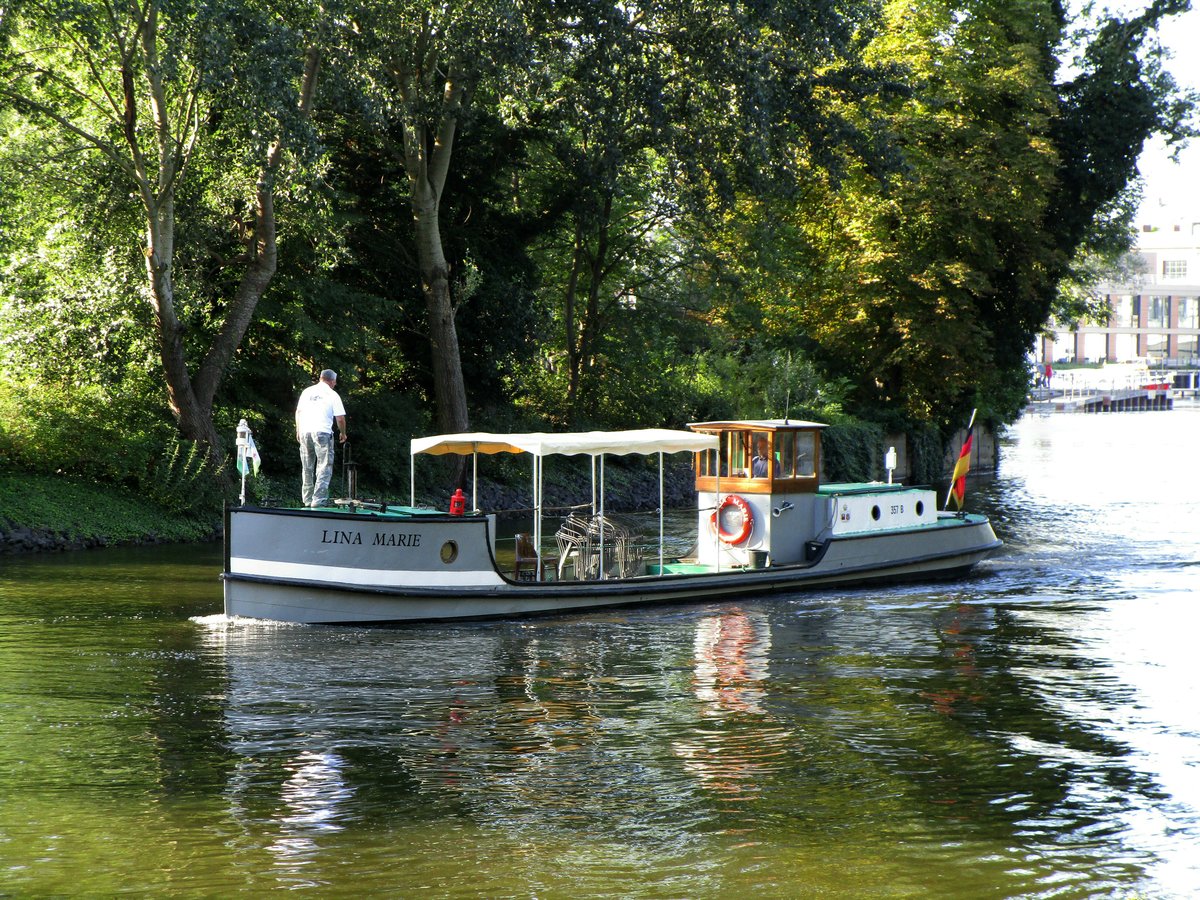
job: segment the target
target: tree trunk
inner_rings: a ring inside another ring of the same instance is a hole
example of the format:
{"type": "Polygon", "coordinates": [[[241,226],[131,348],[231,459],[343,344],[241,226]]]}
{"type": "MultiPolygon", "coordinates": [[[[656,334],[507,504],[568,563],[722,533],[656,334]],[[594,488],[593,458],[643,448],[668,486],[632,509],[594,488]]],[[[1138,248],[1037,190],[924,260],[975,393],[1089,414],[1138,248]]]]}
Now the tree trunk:
{"type": "MultiPolygon", "coordinates": [[[[273,203],[274,178],[282,160],[283,142],[273,143],[259,177],[255,198],[255,227],[247,245],[247,265],[218,333],[192,378],[183,344],[183,330],[175,314],[173,272],[175,171],[160,169],[159,184],[170,184],[160,203],[154,201],[152,192],[145,191],[148,221],[147,267],[159,335],[160,351],[170,407],[182,438],[204,444],[215,464],[223,459],[223,444],[212,421],[213,402],[225,370],[251,323],[258,303],[272,280],[277,267],[276,221],[273,203]]],[[[316,48],[308,49],[298,106],[306,115],[310,113],[321,54],[316,48]]],[[[164,128],[168,121],[162,116],[156,118],[164,128]]],[[[164,156],[162,166],[171,162],[164,156]]]]}
{"type": "Polygon", "coordinates": [[[145,255],[151,300],[155,316],[161,363],[167,390],[167,401],[182,438],[204,444],[215,459],[219,459],[216,449],[219,445],[211,415],[211,407],[200,403],[193,386],[183,344],[183,329],[176,315],[172,271],[175,221],[173,200],[169,194],[162,202],[149,204],[147,211],[147,245],[145,255]]]}
{"type": "MultiPolygon", "coordinates": [[[[273,278],[278,264],[277,226],[273,202],[273,191],[275,179],[282,162],[284,147],[282,140],[277,140],[271,147],[256,186],[255,201],[255,228],[246,246],[248,262],[219,333],[197,370],[195,388],[200,403],[208,409],[210,417],[215,395],[228,364],[252,322],[258,304],[273,278]]],[[[306,117],[310,115],[321,61],[321,50],[311,47],[307,50],[298,106],[306,117]]]]}
{"type": "Polygon", "coordinates": [[[576,405],[579,388],[581,360],[579,343],[580,339],[576,322],[576,305],[579,277],[585,255],[582,224],[577,223],[572,255],[572,265],[565,297],[564,314],[564,337],[567,356],[568,376],[568,384],[566,406],[569,422],[574,425],[576,421],[576,405]]]}
{"type": "Polygon", "coordinates": [[[467,432],[469,425],[465,388],[461,365],[461,356],[455,321],[455,313],[451,295],[449,274],[440,236],[438,208],[434,199],[427,195],[413,198],[419,266],[427,312],[434,391],[439,429],[444,433],[467,432]]]}
{"type": "Polygon", "coordinates": [[[399,64],[391,70],[406,107],[404,125],[404,158],[410,185],[410,203],[414,218],[419,270],[426,303],[427,323],[431,354],[431,368],[439,428],[446,434],[469,430],[469,418],[449,273],[440,232],[440,203],[451,161],[458,120],[466,86],[453,72],[446,75],[441,88],[441,111],[435,134],[430,134],[423,118],[416,73],[399,64]]]}
{"type": "Polygon", "coordinates": [[[577,368],[573,372],[573,391],[571,413],[573,419],[578,417],[578,406],[586,401],[589,388],[586,379],[591,373],[595,360],[596,348],[603,329],[601,306],[601,296],[607,273],[607,262],[612,204],[612,191],[606,194],[599,219],[596,224],[596,252],[588,256],[588,286],[585,305],[580,325],[575,364],[577,368]]]}

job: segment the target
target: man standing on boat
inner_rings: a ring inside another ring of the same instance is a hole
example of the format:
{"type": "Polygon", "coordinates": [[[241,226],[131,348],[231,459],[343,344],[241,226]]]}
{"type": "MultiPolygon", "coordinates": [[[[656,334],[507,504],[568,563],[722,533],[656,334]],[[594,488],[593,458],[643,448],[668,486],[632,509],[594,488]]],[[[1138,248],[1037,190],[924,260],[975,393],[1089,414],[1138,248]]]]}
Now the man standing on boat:
{"type": "Polygon", "coordinates": [[[328,490],[333,471],[333,425],[336,421],[340,435],[340,443],[345,443],[347,437],[344,406],[340,397],[334,389],[338,377],[333,370],[327,369],[321,372],[319,381],[301,392],[295,414],[297,439],[299,443],[302,468],[302,505],[315,508],[327,505],[328,490]]]}

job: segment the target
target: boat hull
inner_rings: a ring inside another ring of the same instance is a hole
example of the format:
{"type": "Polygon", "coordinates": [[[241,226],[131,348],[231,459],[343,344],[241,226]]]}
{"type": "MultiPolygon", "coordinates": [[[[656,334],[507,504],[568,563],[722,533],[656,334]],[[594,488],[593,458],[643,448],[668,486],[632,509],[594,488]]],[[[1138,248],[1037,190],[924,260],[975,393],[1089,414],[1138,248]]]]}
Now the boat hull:
{"type": "Polygon", "coordinates": [[[935,526],[870,534],[834,536],[821,544],[809,562],[699,573],[659,574],[591,581],[523,582],[501,575],[492,551],[494,523],[485,517],[425,516],[410,518],[345,513],[269,510],[239,507],[226,514],[225,611],[227,615],[309,624],[383,624],[434,620],[499,618],[584,610],[618,606],[704,601],[844,585],[952,577],[970,569],[1001,546],[986,518],[979,516],[946,516],[935,526]]]}

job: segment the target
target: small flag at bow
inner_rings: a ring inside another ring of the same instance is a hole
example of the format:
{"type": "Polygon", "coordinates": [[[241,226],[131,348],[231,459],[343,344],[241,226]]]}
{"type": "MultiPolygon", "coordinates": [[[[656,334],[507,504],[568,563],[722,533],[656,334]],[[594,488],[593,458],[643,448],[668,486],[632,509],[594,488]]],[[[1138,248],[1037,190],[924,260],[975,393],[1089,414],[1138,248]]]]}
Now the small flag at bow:
{"type": "Polygon", "coordinates": [[[951,476],[951,485],[946,504],[947,508],[952,499],[959,511],[963,508],[965,496],[966,478],[969,471],[973,433],[973,427],[976,411],[973,410],[966,437],[951,476]]]}
{"type": "Polygon", "coordinates": [[[237,467],[240,474],[244,476],[252,471],[255,476],[259,473],[261,458],[256,446],[251,432],[244,418],[238,423],[238,450],[237,467]]]}

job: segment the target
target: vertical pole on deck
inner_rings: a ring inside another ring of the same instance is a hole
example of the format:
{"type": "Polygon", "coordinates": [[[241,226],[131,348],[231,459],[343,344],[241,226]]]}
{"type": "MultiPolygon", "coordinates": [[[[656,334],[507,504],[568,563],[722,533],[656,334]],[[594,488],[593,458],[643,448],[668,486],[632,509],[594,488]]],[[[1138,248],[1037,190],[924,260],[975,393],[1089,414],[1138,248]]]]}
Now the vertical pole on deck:
{"type": "Polygon", "coordinates": [[[607,576],[604,557],[604,529],[605,525],[604,504],[605,489],[604,480],[605,467],[604,464],[604,455],[600,453],[600,483],[599,506],[599,532],[600,536],[599,549],[599,578],[604,581],[607,576]]]}
{"type": "Polygon", "coordinates": [[[478,443],[476,442],[473,446],[472,498],[472,511],[478,511],[479,507],[477,497],[477,478],[478,456],[478,443]]]}
{"type": "Polygon", "coordinates": [[[542,574],[541,563],[541,515],[544,510],[546,487],[546,456],[538,456],[538,581],[541,581],[542,574]]]}
{"type": "Polygon", "coordinates": [[[410,450],[410,507],[415,507],[415,453],[410,450]]]}
{"type": "Polygon", "coordinates": [[[542,457],[538,454],[534,454],[534,505],[535,509],[534,532],[535,566],[535,580],[541,581],[541,530],[542,482],[542,457]]]}
{"type": "Polygon", "coordinates": [[[660,450],[658,454],[659,460],[659,524],[660,528],[659,541],[659,575],[663,575],[664,559],[664,507],[665,503],[664,482],[664,454],[660,450]]]}
{"type": "MultiPolygon", "coordinates": [[[[721,446],[719,442],[717,453],[716,470],[716,497],[714,510],[714,514],[719,513],[720,503],[720,493],[721,487],[720,483],[721,473],[721,446]]],[[[721,543],[717,533],[720,529],[720,523],[717,519],[716,528],[712,538],[714,542],[717,572],[721,572],[721,543]]],[[[723,441],[724,436],[723,432],[719,437],[723,441]]]]}

